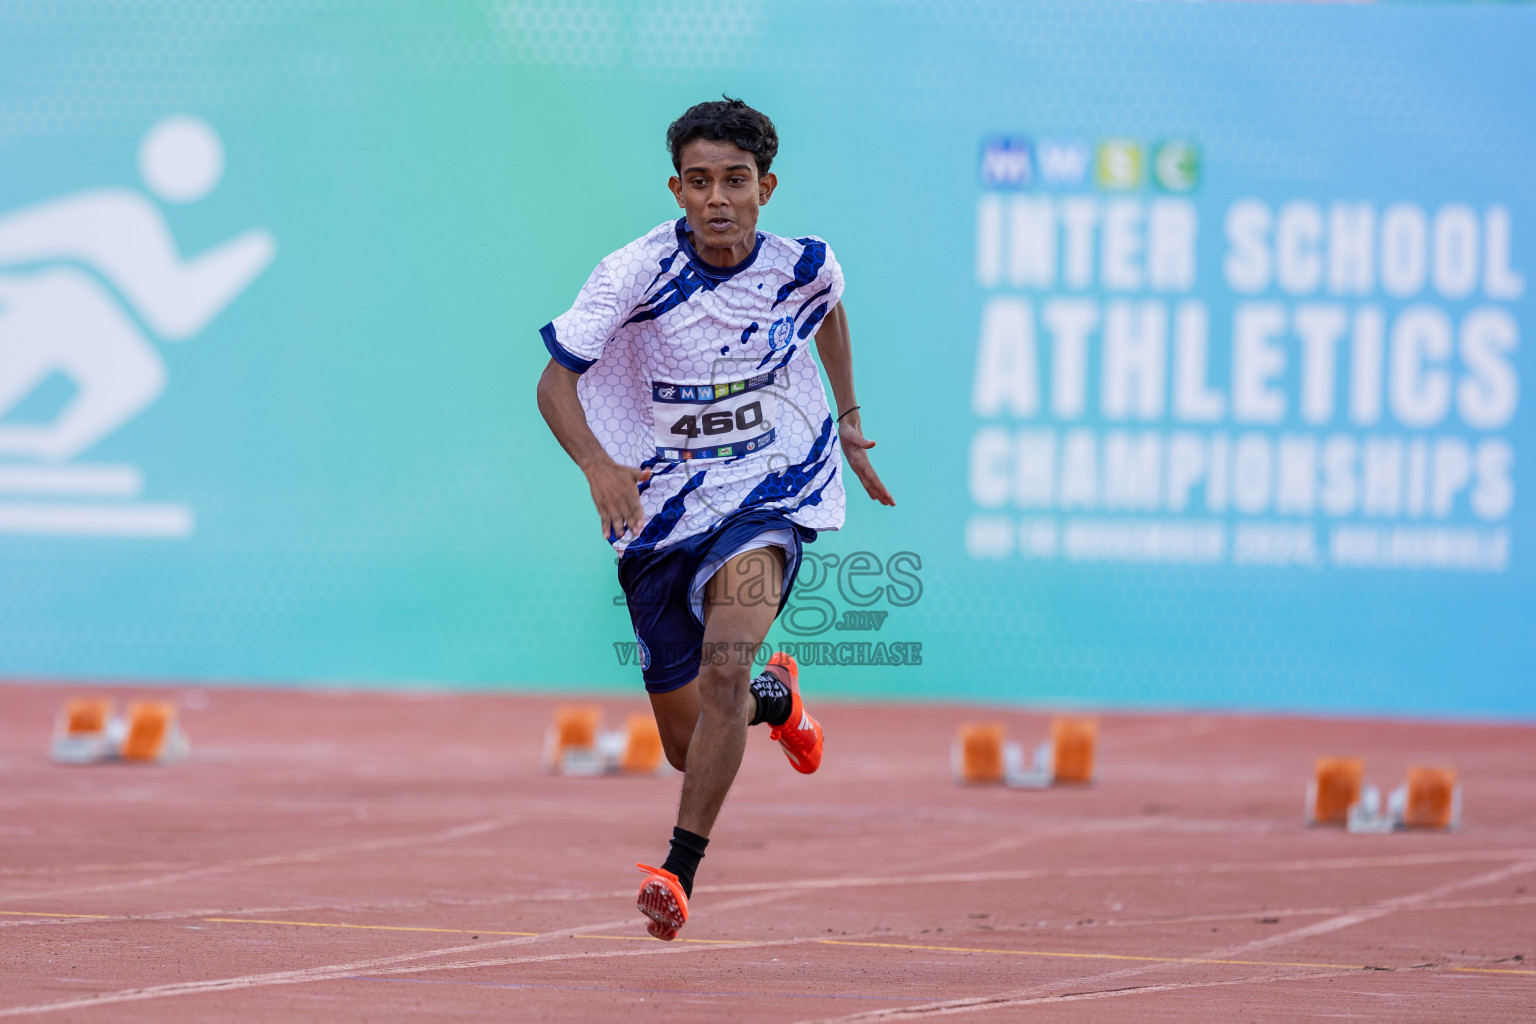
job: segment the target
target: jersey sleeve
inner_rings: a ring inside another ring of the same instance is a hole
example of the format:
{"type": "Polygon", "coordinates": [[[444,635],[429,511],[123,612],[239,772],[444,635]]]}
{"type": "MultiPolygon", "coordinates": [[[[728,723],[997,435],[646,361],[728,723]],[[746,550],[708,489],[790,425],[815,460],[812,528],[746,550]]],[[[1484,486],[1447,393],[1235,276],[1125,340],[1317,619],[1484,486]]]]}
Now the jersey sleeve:
{"type": "Polygon", "coordinates": [[[801,303],[796,313],[798,324],[798,337],[804,339],[815,333],[824,318],[841,300],[844,289],[844,279],[841,267],[831,249],[824,240],[813,236],[799,240],[805,247],[796,269],[798,281],[806,280],[800,274],[800,268],[809,264],[815,267],[814,276],[800,293],[807,296],[801,303]]]}
{"type": "Polygon", "coordinates": [[[552,358],[561,365],[579,375],[587,371],[601,356],[608,343],[623,325],[628,308],[624,301],[622,284],[614,272],[610,258],[598,264],[580,291],[572,308],[541,328],[540,333],[552,358]]]}
{"type": "Polygon", "coordinates": [[[826,250],[826,257],[822,272],[822,285],[831,289],[826,297],[828,311],[833,308],[842,300],[845,285],[843,272],[839,263],[829,245],[826,250]]]}

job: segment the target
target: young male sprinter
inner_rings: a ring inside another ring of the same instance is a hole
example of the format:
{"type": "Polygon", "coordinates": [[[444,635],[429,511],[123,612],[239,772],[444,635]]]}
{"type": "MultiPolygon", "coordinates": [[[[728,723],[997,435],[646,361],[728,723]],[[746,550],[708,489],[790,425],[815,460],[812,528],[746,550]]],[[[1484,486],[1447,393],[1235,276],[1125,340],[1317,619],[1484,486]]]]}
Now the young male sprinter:
{"type": "Polygon", "coordinates": [[[646,875],[637,898],[653,936],[671,940],[688,918],[688,901],[709,834],[742,760],[748,726],[766,722],[796,771],[813,773],[822,762],[823,730],[802,706],[796,663],[788,654],[775,654],[755,679],[751,659],[791,591],[805,542],[844,523],[844,496],[837,442],[869,495],[884,505],[895,503],[870,465],[855,396],[841,270],[826,243],[817,237],[787,239],[756,230],[760,210],[777,188],[770,166],[779,144],[770,118],[737,99],[694,105],[668,128],[667,140],[676,174],[668,184],[685,217],[669,221],[603,259],[581,290],[573,308],[540,330],[551,357],[538,384],[538,406],[558,441],[585,473],[605,536],[621,554],[618,572],[633,622],[645,682],[668,759],[685,773],[676,827],[662,868],[638,865],[646,875]],[[837,403],[830,409],[807,340],[813,336],[837,403]]]}

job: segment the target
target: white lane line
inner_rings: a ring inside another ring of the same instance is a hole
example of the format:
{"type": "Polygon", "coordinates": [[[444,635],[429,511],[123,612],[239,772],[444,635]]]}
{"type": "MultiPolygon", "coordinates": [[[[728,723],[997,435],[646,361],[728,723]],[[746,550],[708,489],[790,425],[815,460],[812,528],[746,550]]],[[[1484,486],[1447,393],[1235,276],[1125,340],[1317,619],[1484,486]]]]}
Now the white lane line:
{"type": "Polygon", "coordinates": [[[40,899],[56,899],[102,892],[151,887],[189,879],[262,867],[316,862],[340,856],[404,847],[442,843],[497,830],[527,820],[522,815],[512,817],[496,818],[454,827],[433,833],[360,841],[298,852],[274,854],[219,863],[133,880],[34,892],[13,893],[0,896],[0,902],[40,899]]]}
{"type": "Polygon", "coordinates": [[[1484,886],[1536,871],[1536,861],[1527,860],[1472,877],[1450,882],[1425,890],[1383,900],[1354,911],[1349,911],[1323,921],[1228,948],[1219,955],[1225,957],[1236,957],[1253,950],[1263,949],[1291,941],[1314,937],[1382,918],[1400,910],[1409,909],[1462,890],[1484,886]]]}
{"type": "Polygon", "coordinates": [[[0,1017],[20,1016],[217,991],[230,991],[248,988],[326,980],[358,972],[378,971],[406,961],[533,942],[534,938],[517,938],[427,951],[299,970],[281,971],[129,989],[47,1003],[0,1008],[0,1017]]]}
{"type": "Polygon", "coordinates": [[[186,869],[191,866],[188,862],[156,861],[115,864],[51,865],[24,867],[0,867],[0,877],[55,876],[62,874],[94,874],[146,870],[186,869]]]}
{"type": "MultiPolygon", "coordinates": [[[[1196,954],[1190,960],[1236,959],[1251,951],[1332,932],[1371,920],[1375,920],[1462,889],[1491,884],[1536,869],[1536,861],[1527,860],[1476,876],[1380,901],[1316,923],[1251,942],[1196,954]]],[[[819,1021],[814,1024],[846,1024],[928,1014],[944,1015],[1058,1000],[1062,997],[1051,993],[1067,985],[1077,988],[1108,985],[1155,972],[1196,966],[1188,963],[1162,962],[1124,968],[1066,982],[1057,981],[989,995],[937,1001],[926,1004],[866,1012],[819,1021]]],[[[1111,991],[1127,995],[1162,990],[1156,986],[1121,986],[1111,991]]]]}
{"type": "Polygon", "coordinates": [[[1536,849],[1508,849],[1369,857],[1345,857],[1269,862],[1179,863],[1059,869],[1035,869],[919,874],[900,876],[833,877],[709,886],[699,886],[697,891],[708,893],[743,892],[795,888],[808,891],[833,888],[986,883],[1051,879],[1108,878],[1202,874],[1252,874],[1405,867],[1498,860],[1524,860],[1536,856],[1536,849]]]}
{"type": "Polygon", "coordinates": [[[389,975],[511,966],[574,960],[596,960],[622,957],[670,955],[812,943],[815,939],[791,939],[741,943],[693,944],[654,943],[646,947],[514,957],[482,958],[431,964],[412,964],[408,962],[466,952],[482,952],[491,948],[530,944],[556,939],[572,939],[576,934],[633,926],[633,916],[619,921],[609,921],[535,936],[444,948],[418,953],[298,970],[271,972],[123,990],[91,996],[0,1009],[0,1017],[15,1017],[182,996],[347,979],[361,973],[389,975]]]}
{"type": "MultiPolygon", "coordinates": [[[[1409,867],[1505,860],[1523,861],[1536,856],[1536,849],[1506,849],[1248,863],[1242,862],[1212,864],[1186,863],[1071,869],[1022,869],[1015,871],[948,873],[870,877],[851,876],[698,886],[696,892],[709,895],[762,892],[780,894],[850,887],[906,886],[924,884],[958,884],[1079,878],[1182,875],[1206,873],[1253,874],[1409,867]]],[[[633,890],[623,889],[502,894],[489,897],[287,904],[263,907],[222,908],[125,915],[122,920],[156,920],[182,917],[293,913],[325,909],[346,912],[413,909],[424,907],[497,907],[522,903],[597,901],[630,897],[633,890]]],[[[305,855],[281,855],[178,873],[178,877],[240,868],[247,865],[309,860],[357,851],[359,844],[317,850],[305,855]]],[[[372,848],[442,841],[501,827],[520,819],[506,819],[478,823],[431,836],[372,841],[372,848]]],[[[0,901],[49,897],[46,893],[19,893],[0,897],[0,901]]],[[[62,895],[73,895],[86,890],[63,890],[62,895]]],[[[120,882],[109,889],[140,884],[120,882]]],[[[1338,913],[1344,911],[1322,908],[1319,913],[1338,913]]],[[[1264,917],[1282,912],[1265,910],[1264,917]]],[[[1287,911],[1297,916],[1305,911],[1287,911]]]]}
{"type": "MultiPolygon", "coordinates": [[[[1122,927],[1138,928],[1192,923],[1251,920],[1261,918],[1325,917],[1349,913],[1352,909],[1347,907],[1317,907],[1254,908],[1220,913],[1133,918],[1095,919],[1091,925],[1078,925],[1075,921],[1053,922],[1025,929],[995,928],[997,934],[1016,934],[1043,930],[1066,931],[1122,927]]],[[[1536,895],[1479,899],[1433,901],[1400,908],[1396,912],[1424,912],[1471,909],[1497,909],[1536,905],[1536,895]]]]}
{"type": "Polygon", "coordinates": [[[1025,846],[1057,839],[1080,836],[1090,832],[1095,833],[1129,831],[1153,831],[1163,824],[1154,818],[1113,819],[1099,822],[1055,822],[1037,825],[1034,831],[998,840],[986,845],[961,850],[947,856],[923,861],[921,866],[931,869],[980,859],[1002,853],[1012,852],[1025,846]]]}
{"type": "Polygon", "coordinates": [[[937,1006],[899,1007],[803,1022],[798,1024],[861,1024],[869,1022],[928,1017],[1047,1004],[1068,1003],[1174,991],[1265,984],[1281,981],[1303,981],[1346,976],[1360,972],[1335,972],[1291,973],[1280,975],[1201,982],[1171,983],[1028,997],[978,997],[974,1000],[960,1001],[937,1006]]]}

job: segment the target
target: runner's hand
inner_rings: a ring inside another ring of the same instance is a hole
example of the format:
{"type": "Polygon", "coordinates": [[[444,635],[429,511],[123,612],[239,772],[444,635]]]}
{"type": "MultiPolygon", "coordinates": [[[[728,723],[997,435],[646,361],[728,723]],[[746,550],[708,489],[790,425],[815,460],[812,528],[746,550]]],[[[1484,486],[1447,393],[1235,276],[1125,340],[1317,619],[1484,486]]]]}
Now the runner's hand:
{"type": "Polygon", "coordinates": [[[839,438],[843,452],[849,464],[871,498],[884,505],[894,506],[896,502],[871,465],[867,452],[877,445],[875,441],[866,439],[863,435],[857,412],[853,412],[839,424],[839,438]]]}
{"type": "Polygon", "coordinates": [[[644,526],[644,515],[637,484],[649,479],[652,472],[624,466],[611,460],[602,460],[586,471],[592,499],[600,517],[601,525],[605,539],[623,537],[627,534],[632,538],[638,537],[644,526]]]}

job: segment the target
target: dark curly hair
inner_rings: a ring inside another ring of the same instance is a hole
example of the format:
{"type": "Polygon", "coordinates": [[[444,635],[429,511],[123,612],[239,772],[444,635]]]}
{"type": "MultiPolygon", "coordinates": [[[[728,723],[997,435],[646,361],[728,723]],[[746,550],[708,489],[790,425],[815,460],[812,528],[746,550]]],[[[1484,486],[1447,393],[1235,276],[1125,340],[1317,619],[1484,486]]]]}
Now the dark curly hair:
{"type": "Polygon", "coordinates": [[[691,107],[668,127],[667,141],[675,171],[681,172],[681,154],[687,144],[697,139],[730,143],[754,156],[759,176],[768,173],[778,148],[778,137],[772,121],[764,114],[739,100],[724,96],[721,100],[704,102],[691,107]]]}

